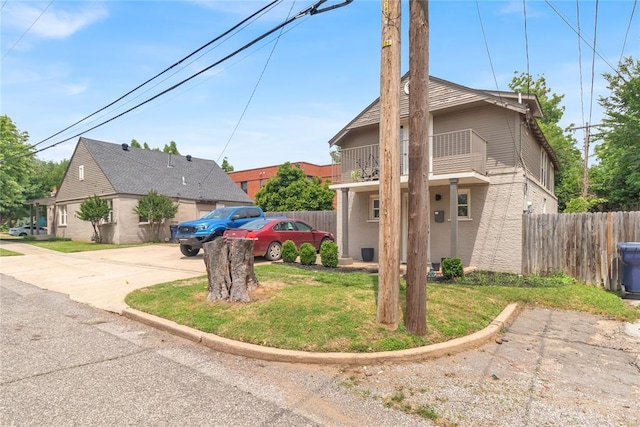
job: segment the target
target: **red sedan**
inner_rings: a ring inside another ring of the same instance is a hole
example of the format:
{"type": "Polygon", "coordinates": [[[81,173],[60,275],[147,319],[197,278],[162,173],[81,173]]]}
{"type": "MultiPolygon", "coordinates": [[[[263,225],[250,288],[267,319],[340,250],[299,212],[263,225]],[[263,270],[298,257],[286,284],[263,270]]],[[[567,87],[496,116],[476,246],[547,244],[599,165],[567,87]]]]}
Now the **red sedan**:
{"type": "Polygon", "coordinates": [[[322,244],[326,241],[334,241],[334,237],[331,233],[314,229],[312,226],[300,220],[285,218],[266,218],[249,222],[238,228],[225,230],[224,236],[232,238],[242,238],[255,239],[253,252],[255,256],[263,256],[267,259],[272,261],[279,260],[282,255],[282,244],[288,240],[292,240],[298,249],[304,243],[310,243],[319,251],[322,244]]]}

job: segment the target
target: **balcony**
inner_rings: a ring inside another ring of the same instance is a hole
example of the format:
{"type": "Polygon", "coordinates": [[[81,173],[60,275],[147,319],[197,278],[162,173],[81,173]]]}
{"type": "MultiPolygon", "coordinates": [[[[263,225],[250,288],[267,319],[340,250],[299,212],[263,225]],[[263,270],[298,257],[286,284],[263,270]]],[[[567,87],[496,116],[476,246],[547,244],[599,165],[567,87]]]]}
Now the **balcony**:
{"type": "MultiPolygon", "coordinates": [[[[429,165],[430,169],[429,180],[436,179],[440,176],[454,177],[459,174],[475,173],[486,176],[486,141],[471,129],[462,130],[434,135],[432,147],[430,147],[429,165]]],[[[353,148],[341,149],[340,163],[334,163],[332,184],[345,184],[362,182],[379,181],[380,171],[379,144],[373,144],[353,148]]],[[[408,140],[402,140],[400,150],[400,172],[402,177],[406,177],[409,171],[408,162],[408,140]]]]}

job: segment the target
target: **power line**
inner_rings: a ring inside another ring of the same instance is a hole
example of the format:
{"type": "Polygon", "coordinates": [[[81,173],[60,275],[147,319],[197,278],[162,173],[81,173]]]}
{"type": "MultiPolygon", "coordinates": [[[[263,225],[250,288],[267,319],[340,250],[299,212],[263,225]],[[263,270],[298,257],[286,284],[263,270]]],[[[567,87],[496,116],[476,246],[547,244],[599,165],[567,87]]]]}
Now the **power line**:
{"type": "Polygon", "coordinates": [[[530,95],[530,70],[529,49],[527,23],[526,0],[523,0],[524,27],[525,45],[526,59],[527,81],[527,95],[530,95]]]}
{"type": "Polygon", "coordinates": [[[582,45],[580,34],[580,15],[579,0],[576,0],[576,13],[577,17],[578,37],[578,51],[579,73],[580,95],[581,110],[581,114],[582,124],[586,123],[585,122],[584,112],[584,88],[583,81],[582,64],[582,60],[581,43],[582,45]]]}
{"type": "Polygon", "coordinates": [[[549,0],[544,0],[560,18],[570,27],[587,46],[601,59],[618,75],[617,69],[612,66],[596,49],[594,45],[593,47],[588,41],[583,38],[582,34],[575,29],[562,14],[549,0]]]}
{"type": "MultiPolygon", "coordinates": [[[[341,3],[325,8],[319,9],[319,6],[328,0],[319,0],[311,6],[299,12],[294,16],[286,20],[260,36],[219,60],[205,68],[148,99],[121,113],[90,128],[83,132],[88,132],[104,125],[156,99],[163,95],[176,89],[185,83],[215,67],[248,48],[282,28],[294,21],[307,15],[314,15],[347,5],[354,0],[345,0],[341,3]]],[[[32,151],[19,155],[15,155],[4,159],[0,159],[0,163],[12,159],[38,153],[46,150],[73,139],[82,135],[82,132],[47,146],[38,150],[32,151]]]]}
{"type": "Polygon", "coordinates": [[[621,63],[623,58],[625,48],[628,35],[630,31],[631,26],[635,10],[637,4],[637,0],[634,0],[634,1],[629,21],[628,26],[626,31],[620,56],[619,63],[621,63]]]}
{"type": "MultiPolygon", "coordinates": [[[[218,158],[216,163],[219,163],[225,151],[230,143],[236,132],[255,94],[264,74],[273,54],[284,29],[283,27],[281,31],[276,39],[271,51],[254,87],[246,104],[234,128],[218,158]]],[[[293,1],[287,17],[289,17],[293,8],[295,4],[295,0],[293,1]]]]}
{"type": "Polygon", "coordinates": [[[283,0],[274,0],[248,17],[244,19],[223,33],[201,46],[197,49],[149,79],[127,92],[110,103],[68,126],[62,130],[46,138],[31,146],[33,148],[55,137],[110,107],[162,75],[181,64],[186,60],[207,47],[224,37],[267,9],[272,7],[277,3],[281,2],[283,0]]]}
{"type": "MultiPolygon", "coordinates": [[[[0,59],[3,60],[13,49],[22,39],[31,29],[38,21],[51,5],[54,1],[55,0],[50,0],[46,7],[45,7],[34,21],[22,34],[14,43],[4,55],[0,59]]],[[[2,6],[3,9],[7,2],[5,1],[2,6]]]]}
{"type": "Polygon", "coordinates": [[[596,0],[595,5],[594,33],[593,38],[593,53],[592,58],[591,77],[590,100],[589,122],[592,122],[592,114],[594,101],[593,96],[594,91],[595,73],[595,62],[596,44],[597,34],[598,12],[598,7],[600,1],[596,0]]]}

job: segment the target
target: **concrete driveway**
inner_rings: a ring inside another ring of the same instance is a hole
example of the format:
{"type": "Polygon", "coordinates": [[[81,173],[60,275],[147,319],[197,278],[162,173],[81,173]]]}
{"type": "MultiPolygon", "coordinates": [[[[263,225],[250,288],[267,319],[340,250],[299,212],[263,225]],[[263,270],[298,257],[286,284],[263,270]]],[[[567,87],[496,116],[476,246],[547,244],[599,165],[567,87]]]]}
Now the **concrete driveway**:
{"type": "Polygon", "coordinates": [[[84,303],[105,310],[120,314],[125,307],[124,297],[133,290],[160,283],[204,275],[206,271],[202,255],[189,258],[182,255],[177,245],[156,245],[65,254],[18,242],[2,241],[3,248],[24,254],[24,256],[0,257],[0,272],[27,283],[46,289],[68,294],[72,300],[84,303]]]}

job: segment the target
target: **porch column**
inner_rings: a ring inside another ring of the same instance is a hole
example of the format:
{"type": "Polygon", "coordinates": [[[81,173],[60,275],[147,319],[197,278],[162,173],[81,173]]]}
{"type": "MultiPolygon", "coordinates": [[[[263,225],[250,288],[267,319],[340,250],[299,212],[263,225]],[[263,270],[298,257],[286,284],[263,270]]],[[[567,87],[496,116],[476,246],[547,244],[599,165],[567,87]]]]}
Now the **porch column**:
{"type": "Polygon", "coordinates": [[[457,257],[457,238],[458,232],[457,228],[458,224],[458,203],[457,190],[458,178],[450,178],[450,209],[451,213],[450,226],[450,257],[457,257]]]}
{"type": "Polygon", "coordinates": [[[349,221],[348,213],[349,209],[349,200],[348,196],[349,190],[348,188],[341,188],[341,230],[341,241],[342,251],[340,257],[339,264],[344,265],[353,263],[349,254],[349,250],[348,241],[349,241],[348,234],[349,229],[348,225],[349,221]]]}

